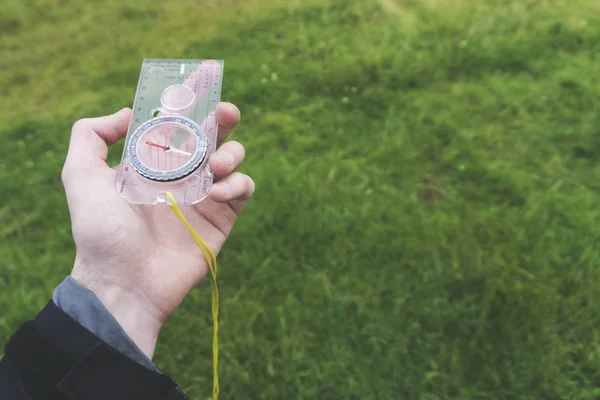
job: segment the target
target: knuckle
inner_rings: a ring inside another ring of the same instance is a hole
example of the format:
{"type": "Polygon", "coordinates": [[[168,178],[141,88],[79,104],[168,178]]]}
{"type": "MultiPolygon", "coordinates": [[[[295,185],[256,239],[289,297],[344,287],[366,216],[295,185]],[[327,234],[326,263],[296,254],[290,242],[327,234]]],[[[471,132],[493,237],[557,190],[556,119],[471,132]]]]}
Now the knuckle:
{"type": "Polygon", "coordinates": [[[60,175],[62,183],[64,187],[77,185],[79,181],[86,176],[87,176],[87,172],[78,167],[76,163],[72,160],[67,159],[64,164],[60,175]]]}
{"type": "Polygon", "coordinates": [[[90,122],[89,118],[84,118],[78,120],[73,124],[72,129],[73,132],[81,131],[89,129],[90,123],[90,122]]]}
{"type": "Polygon", "coordinates": [[[67,185],[69,181],[71,176],[71,172],[69,168],[65,165],[66,166],[63,166],[61,173],[61,182],[64,184],[62,185],[67,185]]]}

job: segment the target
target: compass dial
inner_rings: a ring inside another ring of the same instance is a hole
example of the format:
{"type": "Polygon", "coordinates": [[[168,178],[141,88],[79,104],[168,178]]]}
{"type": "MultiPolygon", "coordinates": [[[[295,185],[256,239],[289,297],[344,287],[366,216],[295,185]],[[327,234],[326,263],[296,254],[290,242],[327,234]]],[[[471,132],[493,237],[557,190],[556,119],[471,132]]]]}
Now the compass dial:
{"type": "Polygon", "coordinates": [[[207,142],[206,137],[197,123],[187,118],[179,116],[162,116],[150,120],[139,127],[132,135],[128,150],[134,167],[140,174],[149,179],[157,181],[172,181],[181,179],[193,173],[205,162],[207,150],[207,142]]]}

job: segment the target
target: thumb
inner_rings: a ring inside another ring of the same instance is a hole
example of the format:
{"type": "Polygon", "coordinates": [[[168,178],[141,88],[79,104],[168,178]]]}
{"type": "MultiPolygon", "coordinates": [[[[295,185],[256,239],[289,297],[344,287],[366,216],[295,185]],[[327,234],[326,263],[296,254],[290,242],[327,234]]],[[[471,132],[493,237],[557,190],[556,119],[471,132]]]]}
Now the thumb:
{"type": "Polygon", "coordinates": [[[125,108],[114,114],[95,118],[87,118],[79,120],[73,125],[71,135],[68,152],[65,162],[64,169],[66,170],[94,168],[107,166],[106,161],[108,154],[108,146],[111,145],[126,136],[131,116],[131,109],[125,108]]]}

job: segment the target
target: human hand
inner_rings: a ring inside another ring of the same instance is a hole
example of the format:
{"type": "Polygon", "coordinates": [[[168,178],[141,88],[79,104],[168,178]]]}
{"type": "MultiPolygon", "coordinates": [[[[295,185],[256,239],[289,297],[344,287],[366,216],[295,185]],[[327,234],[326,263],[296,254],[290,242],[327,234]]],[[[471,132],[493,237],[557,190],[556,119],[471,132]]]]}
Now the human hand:
{"type": "MultiPolygon", "coordinates": [[[[165,204],[143,206],[130,204],[116,190],[117,169],[107,166],[108,147],[126,136],[132,110],[126,108],[112,115],[79,120],[73,126],[68,152],[62,172],[62,179],[67,198],[76,250],[76,256],[71,276],[82,285],[92,290],[132,339],[148,357],[152,358],[159,331],[166,320],[181,303],[186,295],[208,273],[208,265],[186,227],[165,204]]],[[[239,142],[229,141],[221,146],[209,159],[210,168],[220,180],[214,184],[207,198],[197,205],[180,208],[189,222],[209,245],[216,255],[224,244],[236,220],[254,191],[255,186],[251,177],[235,171],[245,159],[245,149],[239,142]]],[[[222,143],[240,119],[239,110],[231,103],[220,103],[215,110],[216,119],[219,124],[217,146],[222,143]]]]}

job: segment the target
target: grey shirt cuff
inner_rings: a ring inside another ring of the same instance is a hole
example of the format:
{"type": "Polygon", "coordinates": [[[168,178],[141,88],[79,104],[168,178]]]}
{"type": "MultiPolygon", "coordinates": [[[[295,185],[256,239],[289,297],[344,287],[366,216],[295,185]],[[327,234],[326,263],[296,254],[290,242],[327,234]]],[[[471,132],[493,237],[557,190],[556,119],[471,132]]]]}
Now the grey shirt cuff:
{"type": "Polygon", "coordinates": [[[71,277],[67,276],[65,280],[55,288],[52,298],[54,303],[78,323],[115,349],[149,369],[160,372],[153,362],[145,355],[126,333],[114,317],[104,306],[92,291],[81,285],[71,277]]]}

